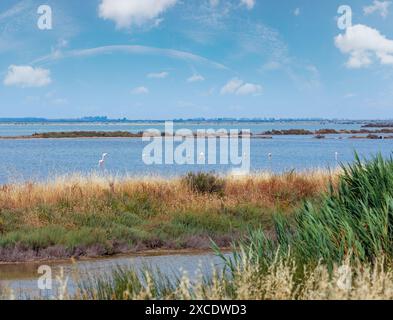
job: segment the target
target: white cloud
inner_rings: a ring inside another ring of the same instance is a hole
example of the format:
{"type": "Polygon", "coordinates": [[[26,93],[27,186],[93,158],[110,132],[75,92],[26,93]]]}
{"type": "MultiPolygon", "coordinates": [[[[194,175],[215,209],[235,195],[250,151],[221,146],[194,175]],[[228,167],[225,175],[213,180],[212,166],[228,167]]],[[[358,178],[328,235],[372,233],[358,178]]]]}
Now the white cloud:
{"type": "Polygon", "coordinates": [[[382,1],[374,0],[372,5],[363,7],[363,11],[365,15],[369,15],[374,13],[378,11],[381,16],[381,17],[386,18],[389,12],[389,6],[391,5],[391,1],[382,1]]]}
{"type": "Polygon", "coordinates": [[[244,82],[244,81],[237,78],[233,78],[227,82],[227,84],[222,87],[220,93],[223,95],[227,94],[246,95],[257,95],[262,93],[262,86],[257,84],[247,83],[244,82]]]}
{"type": "Polygon", "coordinates": [[[349,58],[346,64],[348,68],[358,68],[365,67],[372,64],[375,59],[379,61],[381,65],[393,65],[393,40],[388,39],[377,30],[364,25],[359,24],[348,28],[344,34],[340,34],[335,37],[335,44],[337,48],[339,48],[342,53],[349,54],[349,58]]]}
{"type": "Polygon", "coordinates": [[[137,87],[131,90],[132,94],[139,95],[148,94],[149,92],[148,88],[147,88],[143,86],[139,86],[141,87],[137,87]]]}
{"type": "Polygon", "coordinates": [[[156,73],[151,73],[147,74],[147,78],[159,79],[163,79],[167,77],[168,77],[169,73],[167,72],[160,72],[156,73]]]}
{"type": "Polygon", "coordinates": [[[241,4],[245,5],[248,9],[253,9],[254,5],[255,7],[256,0],[241,0],[241,2],[240,0],[241,4]]]}
{"type": "Polygon", "coordinates": [[[114,45],[112,46],[105,46],[86,49],[73,50],[49,54],[33,61],[33,63],[46,63],[62,59],[69,58],[86,57],[104,54],[120,52],[129,54],[150,55],[158,55],[180,60],[190,63],[196,63],[206,65],[218,69],[226,70],[229,68],[222,64],[192,53],[178,50],[136,45],[114,45]]]}
{"type": "Polygon", "coordinates": [[[297,16],[299,16],[301,12],[300,9],[301,8],[296,8],[294,11],[294,15],[297,16]]]}
{"type": "Polygon", "coordinates": [[[198,74],[193,74],[192,76],[187,79],[187,82],[193,83],[191,82],[197,82],[204,81],[205,79],[202,75],[198,74]]]}
{"type": "Polygon", "coordinates": [[[166,10],[176,4],[177,0],[115,0],[117,1],[109,0],[101,0],[99,7],[99,16],[105,20],[109,19],[115,21],[117,28],[128,28],[133,25],[140,26],[148,22],[153,21],[153,24],[158,24],[163,20],[158,17],[166,10]]]}
{"type": "Polygon", "coordinates": [[[256,95],[262,93],[262,86],[257,84],[247,83],[243,84],[236,92],[237,95],[252,95],[250,94],[256,95]]]}
{"type": "Polygon", "coordinates": [[[50,70],[45,69],[41,68],[34,68],[30,66],[23,66],[9,65],[8,72],[4,80],[4,84],[7,86],[33,87],[42,87],[47,85],[51,83],[50,70]]]}
{"type": "Polygon", "coordinates": [[[222,88],[220,92],[222,93],[220,94],[232,94],[236,92],[242,85],[244,82],[241,80],[237,78],[233,78],[223,87],[222,88]]]}

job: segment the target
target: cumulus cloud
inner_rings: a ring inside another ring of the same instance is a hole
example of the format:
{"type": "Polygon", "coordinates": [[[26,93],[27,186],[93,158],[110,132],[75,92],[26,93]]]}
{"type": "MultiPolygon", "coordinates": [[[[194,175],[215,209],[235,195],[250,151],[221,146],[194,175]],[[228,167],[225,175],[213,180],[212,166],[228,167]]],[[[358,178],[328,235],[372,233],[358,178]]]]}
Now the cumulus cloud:
{"type": "Polygon", "coordinates": [[[234,78],[227,82],[227,84],[223,86],[221,90],[221,94],[232,94],[236,92],[242,85],[244,82],[241,80],[237,78],[234,78]]]}
{"type": "Polygon", "coordinates": [[[341,52],[349,55],[349,58],[346,64],[348,68],[361,68],[372,64],[376,60],[383,65],[393,65],[393,40],[388,39],[377,30],[365,25],[358,24],[351,27],[347,28],[345,34],[341,34],[335,37],[335,45],[341,52]]]}
{"type": "Polygon", "coordinates": [[[240,0],[241,4],[245,5],[248,9],[253,9],[254,5],[255,7],[256,0],[241,0],[241,2],[240,0]]]}
{"type": "Polygon", "coordinates": [[[150,93],[149,92],[148,88],[147,88],[143,86],[139,86],[141,87],[137,87],[131,90],[132,94],[138,95],[142,95],[150,93]]]}
{"type": "Polygon", "coordinates": [[[244,82],[244,81],[237,78],[232,78],[234,79],[229,80],[221,89],[220,93],[223,95],[227,94],[246,95],[257,95],[262,93],[262,86],[257,84],[247,83],[244,82]]]}
{"type": "Polygon", "coordinates": [[[158,79],[163,79],[167,77],[168,77],[169,73],[167,72],[160,72],[156,73],[151,73],[147,74],[147,78],[158,79]]]}
{"type": "Polygon", "coordinates": [[[198,74],[193,74],[192,76],[187,79],[187,82],[193,83],[191,82],[197,82],[204,81],[205,79],[202,75],[198,74]]]}
{"type": "Polygon", "coordinates": [[[50,70],[45,69],[41,68],[34,68],[30,66],[22,66],[12,65],[8,67],[8,72],[4,80],[4,85],[9,86],[32,87],[42,87],[47,85],[51,83],[50,70]]]}
{"type": "Polygon", "coordinates": [[[239,88],[238,89],[236,92],[237,95],[248,95],[255,94],[253,95],[260,94],[262,91],[262,86],[255,84],[249,83],[245,83],[239,88]]]}
{"type": "Polygon", "coordinates": [[[363,7],[363,11],[365,15],[369,15],[374,13],[377,12],[379,13],[381,17],[386,18],[389,12],[389,8],[391,4],[391,1],[381,1],[375,0],[372,5],[363,7]]]}
{"type": "Polygon", "coordinates": [[[128,28],[133,25],[140,26],[148,22],[152,22],[156,24],[160,23],[162,20],[159,16],[165,11],[176,4],[177,0],[115,0],[117,1],[109,0],[101,0],[99,7],[99,16],[104,19],[113,20],[118,28],[128,28]]]}

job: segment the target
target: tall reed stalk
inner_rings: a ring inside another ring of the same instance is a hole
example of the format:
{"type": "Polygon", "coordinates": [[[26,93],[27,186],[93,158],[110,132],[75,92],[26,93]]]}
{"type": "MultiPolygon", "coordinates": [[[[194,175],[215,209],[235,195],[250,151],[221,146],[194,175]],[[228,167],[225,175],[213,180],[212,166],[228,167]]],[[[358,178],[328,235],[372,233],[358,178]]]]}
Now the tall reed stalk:
{"type": "MultiPolygon", "coordinates": [[[[363,162],[357,154],[354,164],[343,166],[343,173],[339,176],[337,187],[331,186],[320,202],[305,202],[304,206],[292,218],[281,214],[276,214],[274,220],[275,235],[269,235],[260,230],[251,230],[249,236],[236,245],[234,257],[248,255],[252,261],[258,262],[261,266],[266,268],[274,261],[276,252],[281,258],[289,253],[300,265],[311,264],[317,265],[320,261],[332,268],[334,263],[339,263],[349,256],[362,262],[373,262],[378,256],[384,256],[391,260],[393,256],[393,158],[384,159],[380,154],[368,161],[363,162]]],[[[227,266],[233,270],[233,262],[227,260],[227,266]]]]}

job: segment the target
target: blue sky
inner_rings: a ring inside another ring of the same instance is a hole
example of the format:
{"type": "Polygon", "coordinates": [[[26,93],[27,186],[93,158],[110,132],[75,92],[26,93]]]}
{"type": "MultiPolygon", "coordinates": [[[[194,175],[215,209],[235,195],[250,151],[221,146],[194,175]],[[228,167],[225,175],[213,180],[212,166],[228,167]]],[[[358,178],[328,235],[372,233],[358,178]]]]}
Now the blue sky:
{"type": "Polygon", "coordinates": [[[135,119],[164,119],[196,117],[314,117],[337,118],[393,118],[393,5],[388,1],[360,0],[353,1],[317,0],[202,0],[198,1],[176,0],[63,0],[0,0],[0,117],[40,116],[51,118],[102,115],[135,119]],[[37,8],[44,3],[52,8],[52,30],[39,30],[37,8]],[[337,24],[337,8],[343,4],[350,5],[353,14],[351,27],[341,31],[337,24]]]}

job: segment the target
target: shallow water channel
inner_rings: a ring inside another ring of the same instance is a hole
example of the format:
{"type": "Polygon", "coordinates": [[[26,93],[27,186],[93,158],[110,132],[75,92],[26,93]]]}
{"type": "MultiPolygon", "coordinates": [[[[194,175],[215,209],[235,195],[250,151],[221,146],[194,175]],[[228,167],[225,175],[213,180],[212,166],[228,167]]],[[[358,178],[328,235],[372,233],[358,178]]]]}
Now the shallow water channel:
{"type": "Polygon", "coordinates": [[[154,270],[158,268],[161,273],[173,279],[185,272],[192,281],[199,278],[201,273],[207,276],[211,274],[215,267],[222,271],[223,262],[220,258],[209,252],[188,252],[184,253],[173,253],[164,255],[160,254],[148,255],[134,255],[120,256],[109,258],[51,263],[34,263],[12,264],[0,265],[0,286],[3,288],[12,288],[13,296],[17,299],[47,298],[58,298],[60,281],[59,283],[58,278],[63,271],[62,281],[67,280],[67,292],[71,295],[77,292],[79,283],[92,277],[97,276],[109,277],[111,273],[114,269],[119,267],[126,268],[132,268],[139,270],[146,266],[154,270]],[[38,288],[38,278],[43,275],[38,273],[38,268],[44,264],[50,267],[52,277],[52,290],[44,290],[38,288]]]}

